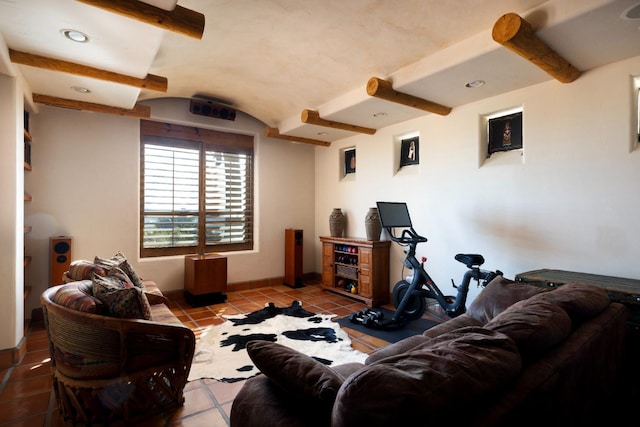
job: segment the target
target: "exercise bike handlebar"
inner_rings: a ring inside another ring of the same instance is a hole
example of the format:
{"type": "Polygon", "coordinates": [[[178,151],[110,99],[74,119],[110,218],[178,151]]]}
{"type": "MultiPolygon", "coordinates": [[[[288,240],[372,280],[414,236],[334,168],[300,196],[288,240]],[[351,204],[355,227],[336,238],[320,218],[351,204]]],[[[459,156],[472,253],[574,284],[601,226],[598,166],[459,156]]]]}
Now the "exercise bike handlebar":
{"type": "Polygon", "coordinates": [[[386,229],[392,241],[403,245],[410,244],[416,245],[418,243],[428,242],[427,238],[418,234],[412,227],[403,229],[400,236],[396,236],[394,232],[392,227],[387,227],[386,229]]]}

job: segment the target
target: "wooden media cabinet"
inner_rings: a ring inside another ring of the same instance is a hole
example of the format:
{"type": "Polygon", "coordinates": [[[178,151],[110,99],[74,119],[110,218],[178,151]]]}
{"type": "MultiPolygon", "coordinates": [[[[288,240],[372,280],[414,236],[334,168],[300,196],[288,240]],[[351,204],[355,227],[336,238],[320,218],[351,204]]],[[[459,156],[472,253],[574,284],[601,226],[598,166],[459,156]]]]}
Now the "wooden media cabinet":
{"type": "Polygon", "coordinates": [[[322,244],[322,287],[326,290],[354,298],[362,301],[372,307],[388,303],[390,294],[389,285],[390,270],[389,259],[390,241],[372,241],[356,238],[320,237],[322,244]]]}

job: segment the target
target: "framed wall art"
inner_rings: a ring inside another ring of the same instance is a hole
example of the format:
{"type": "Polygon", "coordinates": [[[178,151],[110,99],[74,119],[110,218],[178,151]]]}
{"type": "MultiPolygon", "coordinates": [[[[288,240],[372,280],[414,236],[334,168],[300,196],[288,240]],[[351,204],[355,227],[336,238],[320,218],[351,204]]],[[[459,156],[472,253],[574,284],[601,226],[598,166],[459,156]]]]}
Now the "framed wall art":
{"type": "Polygon", "coordinates": [[[523,113],[521,111],[516,113],[489,119],[488,124],[488,156],[496,152],[523,149],[522,126],[523,113]]]}
{"type": "Polygon", "coordinates": [[[356,149],[354,148],[344,150],[344,175],[353,174],[356,172],[356,149]]]}
{"type": "Polygon", "coordinates": [[[410,165],[419,164],[419,137],[417,136],[412,138],[402,139],[401,142],[400,163],[400,167],[410,165]]]}

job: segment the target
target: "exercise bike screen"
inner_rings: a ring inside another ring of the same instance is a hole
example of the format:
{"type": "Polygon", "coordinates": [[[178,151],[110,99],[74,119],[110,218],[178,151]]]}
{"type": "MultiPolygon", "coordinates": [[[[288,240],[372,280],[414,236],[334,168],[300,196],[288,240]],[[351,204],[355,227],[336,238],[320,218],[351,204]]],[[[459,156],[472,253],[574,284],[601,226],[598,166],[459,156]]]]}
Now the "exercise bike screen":
{"type": "Polygon", "coordinates": [[[399,228],[411,228],[412,224],[406,203],[402,202],[377,202],[377,206],[380,220],[383,227],[388,228],[398,227],[399,228]]]}

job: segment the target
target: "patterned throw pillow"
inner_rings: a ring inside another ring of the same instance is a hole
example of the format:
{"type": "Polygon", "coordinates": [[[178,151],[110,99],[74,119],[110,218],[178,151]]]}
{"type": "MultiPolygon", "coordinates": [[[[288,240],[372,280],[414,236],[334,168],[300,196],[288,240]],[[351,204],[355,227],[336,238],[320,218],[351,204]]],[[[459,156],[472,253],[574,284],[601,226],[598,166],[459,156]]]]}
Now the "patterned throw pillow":
{"type": "Polygon", "coordinates": [[[94,263],[105,268],[107,271],[113,267],[118,267],[128,275],[132,282],[134,286],[141,288],[145,287],[144,286],[140,277],[128,261],[125,255],[121,252],[117,252],[113,257],[109,258],[103,258],[96,256],[94,260],[94,263]]]}
{"type": "Polygon", "coordinates": [[[68,273],[69,278],[76,281],[89,280],[93,279],[93,274],[95,273],[101,276],[107,275],[104,268],[90,261],[86,260],[76,260],[78,261],[73,261],[70,265],[68,273]]]}
{"type": "Polygon", "coordinates": [[[150,306],[143,290],[134,286],[129,288],[123,287],[118,279],[111,277],[102,277],[95,275],[93,281],[93,294],[97,298],[105,305],[108,315],[120,318],[133,318],[151,320],[150,306]]]}
{"type": "Polygon", "coordinates": [[[52,301],[62,306],[75,310],[88,313],[100,314],[102,312],[104,305],[99,299],[95,298],[91,295],[92,291],[92,280],[85,280],[83,281],[73,282],[63,286],[56,292],[52,299],[52,301]]]}
{"type": "Polygon", "coordinates": [[[121,287],[128,288],[134,287],[134,285],[129,277],[121,268],[117,267],[112,267],[106,276],[108,278],[117,280],[120,283],[118,283],[121,287]]]}

